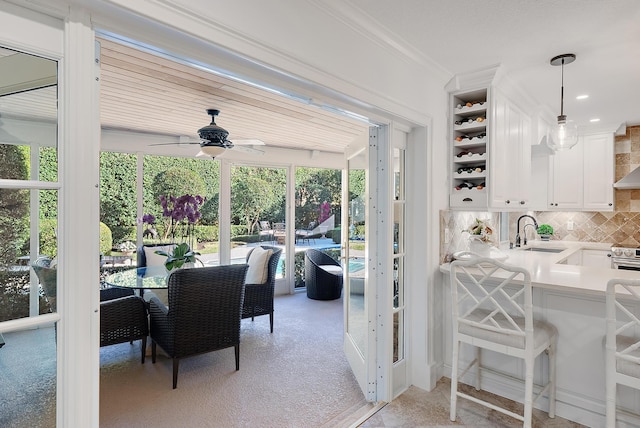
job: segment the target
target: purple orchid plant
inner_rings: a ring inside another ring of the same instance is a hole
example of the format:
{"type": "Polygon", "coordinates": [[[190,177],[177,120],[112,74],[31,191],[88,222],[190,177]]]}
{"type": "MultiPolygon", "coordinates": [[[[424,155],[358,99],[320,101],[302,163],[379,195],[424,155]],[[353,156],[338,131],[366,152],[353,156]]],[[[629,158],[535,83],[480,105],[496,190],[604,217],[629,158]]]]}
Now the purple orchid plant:
{"type": "Polygon", "coordinates": [[[193,232],[195,224],[199,221],[202,216],[200,209],[205,202],[205,198],[199,195],[192,195],[186,194],[178,197],[170,196],[168,197],[163,195],[159,197],[164,216],[167,222],[165,229],[164,239],[180,237],[187,240],[193,247],[193,232]]]}

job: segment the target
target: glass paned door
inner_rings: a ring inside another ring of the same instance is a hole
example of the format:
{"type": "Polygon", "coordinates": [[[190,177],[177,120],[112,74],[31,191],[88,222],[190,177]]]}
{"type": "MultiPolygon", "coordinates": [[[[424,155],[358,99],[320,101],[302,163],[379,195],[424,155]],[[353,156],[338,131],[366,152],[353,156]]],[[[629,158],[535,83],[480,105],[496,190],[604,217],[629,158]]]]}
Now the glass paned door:
{"type": "MultiPolygon", "coordinates": [[[[370,232],[369,217],[369,147],[364,146],[347,155],[347,166],[343,178],[343,201],[342,228],[343,254],[345,314],[344,331],[344,342],[345,354],[367,401],[377,401],[375,329],[375,318],[375,292],[370,289],[370,279],[369,236],[370,232]]],[[[377,133],[377,128],[371,128],[370,133],[377,133]]]]}
{"type": "Polygon", "coordinates": [[[57,325],[59,318],[58,296],[62,290],[58,283],[57,257],[58,253],[58,211],[59,201],[58,166],[57,61],[0,46],[0,133],[0,349],[0,395],[2,402],[0,413],[0,426],[55,426],[56,421],[57,325]]]}

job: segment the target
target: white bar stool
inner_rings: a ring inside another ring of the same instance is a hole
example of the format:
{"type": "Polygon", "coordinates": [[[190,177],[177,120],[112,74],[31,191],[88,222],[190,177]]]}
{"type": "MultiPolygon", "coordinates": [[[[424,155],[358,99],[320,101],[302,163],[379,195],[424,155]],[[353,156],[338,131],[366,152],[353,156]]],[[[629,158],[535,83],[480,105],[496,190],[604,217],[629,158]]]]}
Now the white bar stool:
{"type": "Polygon", "coordinates": [[[606,301],[606,309],[607,319],[605,359],[606,363],[606,413],[607,427],[615,428],[616,416],[616,406],[617,384],[622,385],[640,390],[640,320],[638,314],[634,314],[628,307],[628,303],[638,305],[640,301],[640,279],[612,279],[607,282],[606,301]],[[627,300],[627,307],[622,303],[627,300]]]}
{"type": "Polygon", "coordinates": [[[522,421],[524,427],[531,427],[533,402],[545,393],[549,394],[549,417],[555,417],[555,359],[558,331],[552,324],[542,321],[533,320],[532,292],[530,274],[525,269],[505,264],[489,258],[476,258],[468,260],[452,262],[450,276],[453,316],[453,351],[452,362],[450,419],[455,422],[457,398],[462,397],[522,421]],[[476,389],[481,390],[481,349],[486,349],[523,359],[525,364],[524,394],[524,411],[521,415],[465,393],[458,391],[458,379],[466,374],[470,368],[476,366],[476,389]],[[537,396],[533,398],[533,381],[535,358],[545,351],[548,351],[549,367],[549,380],[537,396]],[[476,357],[462,373],[458,374],[460,343],[466,343],[476,347],[476,357]]]}

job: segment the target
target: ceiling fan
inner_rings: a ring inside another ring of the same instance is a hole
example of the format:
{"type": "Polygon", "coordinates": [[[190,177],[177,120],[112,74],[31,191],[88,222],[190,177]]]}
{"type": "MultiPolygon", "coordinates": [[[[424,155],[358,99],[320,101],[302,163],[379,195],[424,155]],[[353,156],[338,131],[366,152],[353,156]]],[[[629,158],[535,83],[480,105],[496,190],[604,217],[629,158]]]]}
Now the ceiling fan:
{"type": "Polygon", "coordinates": [[[216,109],[207,109],[207,114],[211,115],[211,123],[203,127],[198,130],[199,139],[195,139],[181,135],[179,142],[155,144],[160,145],[173,144],[177,145],[188,144],[199,144],[201,150],[195,157],[209,157],[214,158],[219,156],[227,150],[232,149],[258,155],[264,154],[264,151],[249,146],[264,145],[265,143],[257,139],[238,140],[234,143],[227,139],[229,133],[224,129],[215,123],[215,117],[221,112],[216,109]]]}

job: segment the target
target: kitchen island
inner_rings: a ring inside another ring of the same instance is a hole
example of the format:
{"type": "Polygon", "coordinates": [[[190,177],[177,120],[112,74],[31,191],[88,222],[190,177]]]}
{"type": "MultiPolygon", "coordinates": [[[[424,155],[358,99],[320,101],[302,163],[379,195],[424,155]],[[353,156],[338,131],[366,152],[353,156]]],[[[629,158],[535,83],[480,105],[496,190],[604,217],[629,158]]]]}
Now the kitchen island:
{"type": "MultiPolygon", "coordinates": [[[[612,270],[606,256],[611,244],[555,241],[548,242],[535,241],[528,247],[502,251],[509,257],[504,263],[520,266],[529,270],[533,287],[534,316],[552,323],[557,327],[559,334],[557,358],[557,415],[587,426],[605,427],[605,364],[604,341],[606,326],[605,291],[608,279],[616,278],[640,278],[640,271],[612,270]]],[[[524,364],[519,360],[488,351],[483,351],[483,364],[493,370],[483,374],[483,389],[517,401],[523,402],[523,386],[504,374],[523,379],[524,364]]],[[[452,340],[451,299],[449,284],[449,264],[443,264],[440,269],[442,273],[442,298],[445,303],[442,315],[443,329],[443,374],[450,377],[452,340]]],[[[618,386],[618,407],[640,415],[640,393],[636,390],[618,386]]],[[[548,363],[545,357],[536,360],[535,382],[539,384],[547,377],[548,363]]],[[[640,426],[640,418],[619,412],[619,426],[640,426]]],[[[465,367],[474,357],[471,347],[462,346],[460,367],[465,367]]],[[[548,404],[545,397],[541,397],[533,406],[546,411],[548,404]]],[[[462,378],[463,383],[474,385],[475,374],[471,371],[462,378]]],[[[633,313],[640,314],[640,305],[631,302],[628,307],[633,313]]]]}

